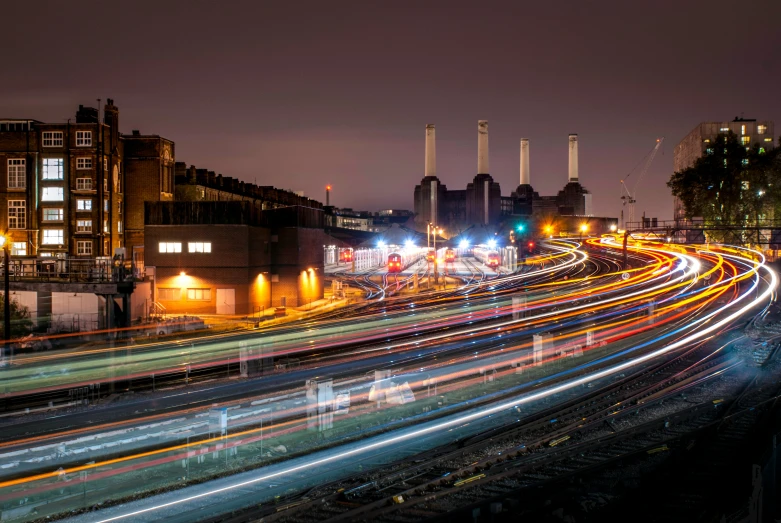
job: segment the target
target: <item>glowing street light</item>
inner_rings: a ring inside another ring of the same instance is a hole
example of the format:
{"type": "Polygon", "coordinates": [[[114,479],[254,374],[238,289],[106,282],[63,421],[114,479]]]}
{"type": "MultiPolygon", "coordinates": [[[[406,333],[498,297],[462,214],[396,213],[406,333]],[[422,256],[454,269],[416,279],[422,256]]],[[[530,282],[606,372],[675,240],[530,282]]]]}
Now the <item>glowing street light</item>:
{"type": "Polygon", "coordinates": [[[497,243],[496,239],[492,239],[494,238],[490,239],[489,239],[487,243],[489,247],[490,248],[492,249],[496,247],[497,245],[497,243]]]}
{"type": "Polygon", "coordinates": [[[413,250],[415,247],[415,245],[413,241],[411,240],[406,240],[405,244],[405,248],[408,250],[413,250]]]}
{"type": "Polygon", "coordinates": [[[377,247],[380,249],[384,249],[386,246],[385,242],[380,240],[379,242],[378,240],[377,247]]]}
{"type": "Polygon", "coordinates": [[[459,246],[460,249],[468,249],[469,245],[469,244],[468,240],[464,239],[460,241],[459,246]]]}
{"type": "Polygon", "coordinates": [[[616,232],[617,228],[617,225],[615,224],[611,224],[610,227],[611,232],[616,232]]]}
{"type": "Polygon", "coordinates": [[[580,230],[582,233],[586,233],[587,232],[589,228],[587,224],[583,223],[585,224],[581,224],[580,229],[580,230]]]}

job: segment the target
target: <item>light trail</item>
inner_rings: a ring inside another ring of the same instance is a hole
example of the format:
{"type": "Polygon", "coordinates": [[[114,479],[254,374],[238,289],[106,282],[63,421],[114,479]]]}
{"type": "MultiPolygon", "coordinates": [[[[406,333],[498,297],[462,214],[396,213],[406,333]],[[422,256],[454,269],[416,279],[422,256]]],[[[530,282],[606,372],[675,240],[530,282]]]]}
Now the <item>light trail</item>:
{"type": "MultiPolygon", "coordinates": [[[[750,272],[756,276],[748,289],[740,294],[735,301],[717,309],[697,322],[702,323],[731,308],[736,304],[747,299],[759,287],[761,269],[766,271],[769,282],[768,287],[751,300],[714,323],[661,348],[609,367],[533,393],[526,394],[479,411],[461,415],[449,420],[431,423],[424,427],[393,436],[377,437],[376,441],[347,450],[315,459],[271,473],[261,475],[254,478],[171,501],[97,520],[100,523],[105,523],[147,514],[193,501],[249,486],[264,481],[303,471],[309,468],[329,464],[379,449],[384,446],[405,442],[502,412],[517,405],[529,403],[626,370],[697,341],[726,326],[773,296],[778,285],[777,275],[767,267],[763,256],[756,251],[746,250],[758,257],[750,272]]],[[[696,272],[696,264],[690,264],[689,273],[696,272]]]]}

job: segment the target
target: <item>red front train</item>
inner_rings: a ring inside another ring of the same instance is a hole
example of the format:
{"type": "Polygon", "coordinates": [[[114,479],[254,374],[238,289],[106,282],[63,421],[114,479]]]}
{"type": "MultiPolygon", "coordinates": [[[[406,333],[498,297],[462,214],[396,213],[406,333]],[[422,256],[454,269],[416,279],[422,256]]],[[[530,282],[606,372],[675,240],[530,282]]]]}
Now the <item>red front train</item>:
{"type": "Polygon", "coordinates": [[[485,265],[493,269],[497,268],[500,264],[500,255],[496,252],[489,252],[486,258],[485,265]]]}
{"type": "Polygon", "coordinates": [[[388,272],[397,273],[402,272],[403,268],[403,263],[402,256],[397,253],[393,253],[388,255],[388,272]]]}
{"type": "Polygon", "coordinates": [[[353,258],[353,254],[352,249],[345,249],[340,251],[340,262],[352,262],[353,258]]]}
{"type": "Polygon", "coordinates": [[[445,262],[450,263],[454,262],[456,257],[455,251],[452,249],[447,249],[445,252],[445,262]]]}

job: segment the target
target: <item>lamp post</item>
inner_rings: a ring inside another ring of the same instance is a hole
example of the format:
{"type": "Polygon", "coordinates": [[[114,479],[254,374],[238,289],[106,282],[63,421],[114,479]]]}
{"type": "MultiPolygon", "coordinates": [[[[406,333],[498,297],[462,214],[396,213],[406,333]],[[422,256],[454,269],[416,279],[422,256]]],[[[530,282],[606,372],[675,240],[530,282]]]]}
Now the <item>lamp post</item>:
{"type": "MultiPolygon", "coordinates": [[[[4,257],[4,315],[3,319],[4,331],[4,339],[9,342],[11,338],[10,293],[10,244],[5,236],[0,236],[0,248],[2,248],[4,257]]],[[[5,352],[5,347],[3,347],[3,352],[5,352]]]]}
{"type": "MultiPolygon", "coordinates": [[[[429,221],[427,224],[427,246],[426,255],[427,265],[428,263],[428,258],[430,250],[431,227],[431,223],[429,221]]],[[[427,277],[427,289],[431,288],[430,287],[430,275],[428,279],[427,277]]]]}

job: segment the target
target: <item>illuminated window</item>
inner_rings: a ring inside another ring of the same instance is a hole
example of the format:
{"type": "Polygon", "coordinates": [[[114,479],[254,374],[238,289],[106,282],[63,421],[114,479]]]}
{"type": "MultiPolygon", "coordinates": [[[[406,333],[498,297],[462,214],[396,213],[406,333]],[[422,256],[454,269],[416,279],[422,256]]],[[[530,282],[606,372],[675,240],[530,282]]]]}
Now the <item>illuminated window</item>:
{"type": "Polygon", "coordinates": [[[27,256],[27,242],[13,242],[12,247],[11,255],[16,256],[27,256]]]}
{"type": "Polygon", "coordinates": [[[43,208],[43,221],[63,221],[63,208],[43,208]]]}
{"type": "Polygon", "coordinates": [[[77,158],[76,162],[77,162],[76,168],[79,170],[92,169],[92,158],[90,157],[83,157],[81,158],[77,158]]]}
{"type": "Polygon", "coordinates": [[[742,136],[741,139],[741,144],[745,145],[749,144],[750,140],[750,137],[748,136],[742,136]]]}
{"type": "Polygon", "coordinates": [[[761,124],[757,126],[757,134],[761,135],[766,133],[767,131],[767,126],[765,125],[761,125],[761,124]]]}
{"type": "Polygon", "coordinates": [[[108,178],[104,173],[103,186],[103,188],[104,192],[108,192],[109,189],[108,178]]]}
{"type": "Polygon", "coordinates": [[[108,158],[106,157],[104,157],[104,171],[108,171],[108,158]]]}
{"type": "Polygon", "coordinates": [[[61,187],[44,187],[42,190],[42,201],[64,201],[64,189],[61,187]]]}
{"type": "Polygon", "coordinates": [[[706,150],[706,154],[713,154],[714,151],[713,148],[707,148],[706,150]]]}
{"type": "Polygon", "coordinates": [[[159,242],[159,253],[182,253],[182,244],[179,242],[159,242]]]}
{"type": "Polygon", "coordinates": [[[176,288],[157,288],[158,299],[168,301],[174,300],[180,300],[180,289],[176,288]]]}
{"type": "Polygon", "coordinates": [[[117,231],[118,233],[122,233],[122,221],[120,220],[118,221],[117,222],[117,231]]]}
{"type": "Polygon", "coordinates": [[[8,159],[8,189],[22,189],[26,188],[26,159],[8,159]]]}
{"type": "Polygon", "coordinates": [[[109,200],[104,200],[104,211],[107,212],[109,211],[109,200]]]}
{"type": "Polygon", "coordinates": [[[188,242],[188,252],[193,253],[211,253],[211,242],[188,242]]]}
{"type": "Polygon", "coordinates": [[[92,200],[90,199],[77,199],[76,203],[78,203],[76,207],[77,211],[91,211],[92,209],[92,200]]]}
{"type": "Polygon", "coordinates": [[[764,141],[767,142],[772,142],[772,138],[765,138],[764,141]]]}
{"type": "Polygon", "coordinates": [[[749,160],[747,159],[742,159],[741,163],[744,165],[748,165],[749,164],[749,160]]]}
{"type": "Polygon", "coordinates": [[[26,226],[26,200],[8,200],[8,229],[24,229],[26,226]]]}
{"type": "Polygon", "coordinates": [[[91,256],[93,252],[93,241],[77,241],[77,255],[91,256]]]}
{"type": "Polygon", "coordinates": [[[729,127],[721,127],[720,130],[720,132],[729,132],[729,127]]]}
{"type": "Polygon", "coordinates": [[[42,180],[63,180],[63,159],[59,158],[43,158],[43,165],[42,180]]]}
{"type": "Polygon", "coordinates": [[[85,220],[79,219],[81,220],[77,220],[77,227],[76,231],[80,233],[92,233],[92,220],[85,220]]]}
{"type": "Polygon", "coordinates": [[[76,131],[76,146],[92,146],[92,131],[76,131]]]}
{"type": "Polygon", "coordinates": [[[745,190],[749,190],[750,186],[750,183],[747,181],[742,181],[742,189],[745,190]]]}
{"type": "Polygon", "coordinates": [[[702,141],[705,143],[710,143],[710,139],[707,139],[707,138],[702,141]]]}
{"type": "Polygon", "coordinates": [[[63,132],[59,131],[54,131],[52,132],[43,132],[42,135],[43,147],[59,147],[63,146],[63,132]]]}
{"type": "Polygon", "coordinates": [[[76,182],[76,186],[77,190],[91,190],[92,188],[92,179],[90,178],[77,178],[76,182]]]}
{"type": "Polygon", "coordinates": [[[59,245],[63,244],[63,229],[43,229],[43,238],[42,243],[48,245],[55,244],[59,245]]]}
{"type": "Polygon", "coordinates": [[[743,124],[741,126],[741,135],[745,135],[746,133],[746,126],[747,125],[743,124]]]}
{"type": "Polygon", "coordinates": [[[187,289],[187,299],[190,300],[203,301],[207,301],[211,299],[211,290],[207,288],[203,289],[197,288],[199,289],[187,289]]]}
{"type": "Polygon", "coordinates": [[[104,219],[103,224],[103,231],[104,233],[108,233],[110,232],[109,230],[108,219],[104,219]]]}

